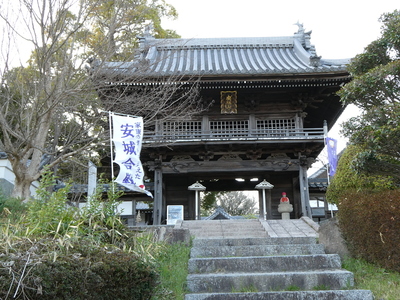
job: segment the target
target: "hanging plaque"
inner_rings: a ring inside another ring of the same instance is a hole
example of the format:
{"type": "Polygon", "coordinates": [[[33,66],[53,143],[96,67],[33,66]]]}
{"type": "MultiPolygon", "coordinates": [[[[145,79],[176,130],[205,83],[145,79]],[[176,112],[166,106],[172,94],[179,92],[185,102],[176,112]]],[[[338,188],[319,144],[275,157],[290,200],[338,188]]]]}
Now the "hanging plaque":
{"type": "Polygon", "coordinates": [[[221,98],[221,114],[237,114],[237,91],[222,91],[220,92],[221,98]]]}

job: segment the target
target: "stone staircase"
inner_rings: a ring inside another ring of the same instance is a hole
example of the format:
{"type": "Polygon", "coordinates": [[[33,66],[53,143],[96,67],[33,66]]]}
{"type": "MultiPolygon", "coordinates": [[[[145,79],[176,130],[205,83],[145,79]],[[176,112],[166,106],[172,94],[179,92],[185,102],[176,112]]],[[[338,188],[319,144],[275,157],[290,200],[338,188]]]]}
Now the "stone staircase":
{"type": "Polygon", "coordinates": [[[365,290],[351,290],[354,283],[353,274],[341,268],[341,261],[339,256],[335,254],[325,254],[323,245],[317,244],[316,239],[317,234],[314,230],[302,229],[307,233],[302,234],[298,232],[304,221],[284,223],[276,222],[253,220],[219,220],[217,221],[185,221],[177,226],[187,228],[194,237],[188,268],[187,287],[190,293],[185,296],[185,300],[253,299],[306,300],[320,299],[335,300],[339,299],[354,300],[368,300],[373,299],[372,292],[365,290]],[[284,227],[293,229],[295,235],[290,237],[284,227]],[[294,230],[294,226],[299,230],[294,230]]]}
{"type": "Polygon", "coordinates": [[[259,220],[253,219],[241,219],[239,220],[207,220],[189,221],[185,221],[180,224],[181,228],[189,229],[191,235],[199,239],[224,239],[232,237],[233,238],[240,236],[253,237],[259,237],[264,238],[269,237],[265,229],[262,225],[259,220]]]}

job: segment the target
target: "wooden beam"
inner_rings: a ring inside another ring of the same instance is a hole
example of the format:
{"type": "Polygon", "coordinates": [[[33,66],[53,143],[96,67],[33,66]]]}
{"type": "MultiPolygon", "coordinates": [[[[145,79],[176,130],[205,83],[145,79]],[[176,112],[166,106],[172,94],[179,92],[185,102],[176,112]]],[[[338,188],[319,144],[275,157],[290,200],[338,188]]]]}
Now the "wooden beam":
{"type": "Polygon", "coordinates": [[[296,159],[284,159],[282,160],[270,159],[264,160],[230,160],[208,161],[191,161],[187,160],[167,162],[162,162],[162,172],[165,174],[192,173],[204,173],[226,172],[226,171],[233,172],[246,172],[273,171],[295,171],[299,170],[299,161],[296,159]]]}
{"type": "Polygon", "coordinates": [[[162,171],[160,168],[156,168],[154,174],[154,197],[153,218],[153,225],[161,225],[161,220],[163,204],[163,176],[162,171]]]}

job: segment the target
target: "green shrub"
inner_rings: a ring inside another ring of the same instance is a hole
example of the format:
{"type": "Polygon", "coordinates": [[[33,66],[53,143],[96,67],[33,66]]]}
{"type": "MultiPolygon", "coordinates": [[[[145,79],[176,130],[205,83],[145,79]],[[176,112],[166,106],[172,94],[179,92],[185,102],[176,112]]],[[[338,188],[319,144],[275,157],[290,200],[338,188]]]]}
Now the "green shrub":
{"type": "Polygon", "coordinates": [[[15,221],[19,219],[26,211],[27,209],[26,204],[21,201],[18,199],[8,197],[3,194],[2,193],[0,189],[0,220],[6,220],[10,219],[11,221],[15,221]]]}
{"type": "Polygon", "coordinates": [[[0,299],[12,298],[21,299],[66,299],[70,300],[77,299],[149,299],[153,293],[157,284],[158,275],[153,264],[145,263],[138,257],[114,247],[95,247],[90,244],[84,244],[82,240],[73,244],[67,252],[60,251],[55,254],[43,255],[42,248],[47,242],[43,240],[34,245],[34,250],[10,257],[8,263],[2,259],[2,268],[0,268],[0,299]]]}
{"type": "Polygon", "coordinates": [[[80,209],[68,204],[68,195],[69,185],[56,191],[51,190],[55,183],[55,178],[51,172],[47,172],[42,176],[40,185],[37,191],[35,199],[28,203],[28,210],[24,221],[27,228],[26,232],[30,235],[35,236],[41,236],[46,235],[55,238],[89,236],[100,244],[113,244],[125,238],[123,232],[127,230],[120,218],[120,215],[116,211],[122,193],[111,187],[105,197],[101,191],[102,185],[99,185],[99,189],[95,195],[88,201],[86,206],[80,209]]]}
{"type": "MultiPolygon", "coordinates": [[[[36,198],[29,203],[25,217],[13,222],[8,218],[0,228],[0,299],[151,299],[183,299],[186,264],[179,279],[172,274],[178,265],[177,249],[168,248],[167,244],[156,241],[155,235],[130,231],[121,221],[116,209],[121,195],[112,188],[106,196],[100,190],[85,208],[79,210],[67,205],[68,187],[53,193],[52,188],[55,179],[49,172],[43,176],[36,198]],[[160,281],[159,270],[167,275],[160,281]],[[170,288],[171,284],[179,288],[175,290],[170,288]],[[163,261],[159,265],[158,260],[163,261]]],[[[186,257],[190,248],[185,248],[186,257]]],[[[187,264],[187,257],[182,260],[187,264]]]]}
{"type": "Polygon", "coordinates": [[[126,231],[126,227],[121,220],[120,215],[117,211],[117,207],[121,202],[119,199],[124,193],[118,190],[113,184],[108,191],[106,197],[103,197],[102,184],[99,184],[96,194],[88,201],[86,206],[80,209],[79,214],[79,221],[80,234],[83,235],[90,236],[102,243],[115,244],[124,240],[128,237],[123,233],[126,231]]]}
{"type": "Polygon", "coordinates": [[[40,186],[37,190],[35,199],[28,202],[28,211],[26,217],[26,225],[29,229],[30,234],[49,234],[56,236],[70,235],[71,231],[75,231],[74,227],[70,227],[75,225],[77,208],[67,205],[67,196],[69,185],[55,192],[51,191],[55,183],[55,179],[50,171],[46,173],[43,174],[40,186]]]}
{"type": "Polygon", "coordinates": [[[400,240],[400,190],[396,188],[395,184],[390,176],[370,176],[367,174],[360,174],[354,171],[352,167],[352,163],[362,149],[358,146],[350,145],[345,151],[340,159],[336,173],[327,191],[327,198],[329,202],[337,204],[339,209],[338,215],[340,228],[345,239],[348,244],[350,251],[354,257],[362,258],[369,262],[375,263],[385,268],[399,271],[400,269],[398,262],[400,258],[400,251],[398,247],[400,240]]]}
{"type": "Polygon", "coordinates": [[[348,190],[342,193],[342,197],[339,203],[339,226],[353,256],[364,259],[368,262],[377,264],[384,268],[396,271],[400,271],[400,210],[400,190],[374,191],[369,190],[353,191],[348,190]]]}
{"type": "Polygon", "coordinates": [[[350,190],[364,190],[383,191],[396,188],[392,179],[388,176],[369,176],[365,174],[360,174],[355,171],[352,166],[353,161],[361,150],[360,146],[349,145],[341,156],[338,164],[337,171],[328,188],[326,195],[328,202],[338,204],[343,197],[343,194],[350,190]]]}

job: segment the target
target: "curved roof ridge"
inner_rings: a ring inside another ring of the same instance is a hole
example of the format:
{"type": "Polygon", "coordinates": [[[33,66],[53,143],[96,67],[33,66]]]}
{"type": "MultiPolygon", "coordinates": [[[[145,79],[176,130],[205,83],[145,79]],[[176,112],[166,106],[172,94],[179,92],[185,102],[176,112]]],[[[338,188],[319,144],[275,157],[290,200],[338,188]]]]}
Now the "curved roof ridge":
{"type": "Polygon", "coordinates": [[[183,39],[179,38],[175,39],[160,39],[142,40],[144,44],[148,46],[167,47],[182,47],[205,46],[211,47],[214,46],[229,46],[240,47],[241,45],[246,46],[260,47],[274,45],[293,45],[294,36],[281,36],[277,37],[238,37],[216,38],[187,38],[183,39]]]}
{"type": "Polygon", "coordinates": [[[351,59],[352,58],[335,59],[331,59],[321,58],[321,60],[322,64],[329,65],[346,65],[350,63],[351,59]]]}
{"type": "Polygon", "coordinates": [[[191,75],[208,75],[212,76],[221,75],[246,75],[299,74],[333,72],[346,72],[346,66],[349,60],[327,60],[317,56],[315,48],[310,42],[311,31],[305,32],[303,25],[298,23],[299,30],[291,36],[259,37],[194,38],[156,39],[147,32],[143,37],[139,37],[140,51],[133,62],[127,63],[106,63],[105,68],[121,74],[126,74],[138,71],[142,72],[147,76],[169,76],[174,74],[191,75]]]}

